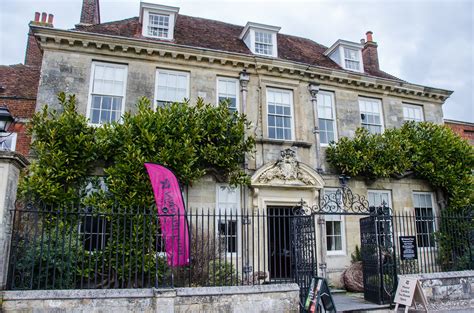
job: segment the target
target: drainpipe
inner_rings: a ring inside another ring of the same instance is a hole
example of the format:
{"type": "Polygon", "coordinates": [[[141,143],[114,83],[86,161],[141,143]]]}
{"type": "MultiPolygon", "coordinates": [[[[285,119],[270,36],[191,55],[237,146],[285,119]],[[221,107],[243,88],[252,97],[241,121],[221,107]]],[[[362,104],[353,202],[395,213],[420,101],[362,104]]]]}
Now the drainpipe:
{"type": "Polygon", "coordinates": [[[317,108],[317,95],[319,91],[319,84],[314,83],[310,83],[308,87],[309,93],[310,91],[313,113],[314,123],[314,127],[313,132],[315,139],[316,166],[316,170],[318,173],[322,173],[322,170],[320,154],[320,150],[319,127],[319,122],[317,108]]]}
{"type": "MultiPolygon", "coordinates": [[[[323,172],[321,164],[320,149],[319,126],[319,122],[317,108],[317,95],[319,91],[319,84],[315,83],[310,83],[308,87],[309,93],[310,93],[313,112],[314,126],[313,132],[314,136],[315,151],[316,157],[316,171],[320,174],[323,172]]],[[[320,250],[321,252],[319,260],[320,260],[319,265],[320,276],[327,279],[327,269],[326,256],[327,252],[326,245],[326,239],[325,232],[326,234],[325,215],[319,215],[317,221],[318,222],[319,234],[320,250]]],[[[320,201],[322,195],[320,191],[319,194],[318,201],[320,201]]]]}
{"type": "MultiPolygon", "coordinates": [[[[241,113],[246,115],[248,85],[250,78],[249,74],[246,71],[246,69],[244,69],[240,72],[239,76],[241,96],[242,102],[241,113]]],[[[245,251],[247,258],[242,260],[244,265],[242,269],[246,280],[249,281],[252,270],[250,266],[249,253],[249,245],[246,245],[246,251],[245,251]]],[[[242,240],[245,242],[249,242],[249,232],[244,230],[249,228],[247,227],[243,227],[244,225],[248,225],[249,221],[242,217],[242,240]]],[[[248,189],[245,185],[243,188],[243,211],[241,215],[248,214],[247,205],[247,199],[248,189]]],[[[244,171],[248,174],[248,166],[247,155],[244,158],[244,171]]],[[[245,130],[244,136],[244,140],[248,139],[247,138],[247,133],[245,130]]]]}
{"type": "MultiPolygon", "coordinates": [[[[244,70],[240,72],[239,76],[241,96],[241,105],[242,103],[241,109],[241,113],[245,115],[246,115],[247,99],[248,85],[250,78],[249,74],[245,71],[247,70],[245,68],[244,70]]],[[[247,213],[247,187],[244,186],[243,191],[243,208],[244,212],[241,213],[247,213]]],[[[248,173],[248,163],[247,156],[245,156],[244,159],[244,171],[248,173]]],[[[247,138],[247,132],[245,132],[244,135],[244,140],[248,139],[247,138]]]]}

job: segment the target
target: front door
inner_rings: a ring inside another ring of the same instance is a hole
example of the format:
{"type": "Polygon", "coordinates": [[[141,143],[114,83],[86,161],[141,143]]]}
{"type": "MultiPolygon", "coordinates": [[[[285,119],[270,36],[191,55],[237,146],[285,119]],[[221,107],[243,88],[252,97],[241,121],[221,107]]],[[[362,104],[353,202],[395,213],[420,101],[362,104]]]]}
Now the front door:
{"type": "Polygon", "coordinates": [[[268,266],[270,274],[270,281],[289,281],[292,277],[292,266],[291,257],[292,253],[291,240],[291,224],[292,208],[284,206],[273,206],[268,208],[268,219],[267,223],[268,231],[268,245],[269,249],[268,253],[269,257],[268,262],[268,266]]]}

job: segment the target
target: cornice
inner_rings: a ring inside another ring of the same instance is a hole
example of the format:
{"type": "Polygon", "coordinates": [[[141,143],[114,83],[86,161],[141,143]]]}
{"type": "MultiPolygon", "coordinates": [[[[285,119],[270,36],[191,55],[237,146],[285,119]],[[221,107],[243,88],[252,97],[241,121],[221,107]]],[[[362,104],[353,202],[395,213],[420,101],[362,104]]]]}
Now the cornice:
{"type": "Polygon", "coordinates": [[[30,26],[42,49],[53,49],[75,51],[82,49],[87,53],[95,53],[113,55],[120,53],[122,57],[137,58],[151,58],[155,57],[190,60],[207,64],[229,65],[257,72],[266,71],[271,74],[286,75],[321,83],[335,85],[344,85],[359,88],[402,96],[410,96],[426,98],[443,103],[453,92],[448,90],[424,86],[396,80],[376,77],[361,73],[350,72],[343,70],[333,69],[291,61],[238,53],[180,45],[173,43],[90,33],[71,30],[63,30],[38,26],[30,26]]]}

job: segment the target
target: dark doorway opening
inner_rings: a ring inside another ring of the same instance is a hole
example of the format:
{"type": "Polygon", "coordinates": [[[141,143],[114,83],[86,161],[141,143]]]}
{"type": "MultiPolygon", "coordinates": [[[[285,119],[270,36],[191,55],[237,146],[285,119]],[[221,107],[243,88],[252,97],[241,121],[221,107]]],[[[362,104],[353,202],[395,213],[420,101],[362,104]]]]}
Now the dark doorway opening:
{"type": "Polygon", "coordinates": [[[293,271],[291,259],[292,254],[291,235],[291,225],[292,207],[278,206],[267,207],[268,211],[268,232],[269,262],[268,266],[270,273],[270,281],[291,281],[293,276],[292,273],[293,271]]]}

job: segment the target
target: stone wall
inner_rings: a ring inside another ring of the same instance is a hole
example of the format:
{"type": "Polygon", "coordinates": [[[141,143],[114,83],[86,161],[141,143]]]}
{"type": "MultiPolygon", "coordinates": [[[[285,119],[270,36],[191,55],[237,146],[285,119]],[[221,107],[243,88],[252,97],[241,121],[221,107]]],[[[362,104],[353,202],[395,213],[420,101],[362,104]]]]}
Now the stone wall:
{"type": "Polygon", "coordinates": [[[474,270],[468,270],[462,271],[445,272],[422,274],[404,275],[400,277],[417,278],[420,282],[423,290],[428,302],[428,308],[432,310],[444,310],[467,309],[474,309],[474,270]]]}
{"type": "Polygon", "coordinates": [[[167,289],[81,290],[22,291],[5,291],[2,295],[3,299],[2,306],[3,312],[100,312],[106,313],[135,312],[185,313],[200,312],[240,312],[244,313],[253,312],[299,312],[299,287],[295,284],[283,284],[281,285],[239,286],[229,287],[210,287],[167,289]]]}

